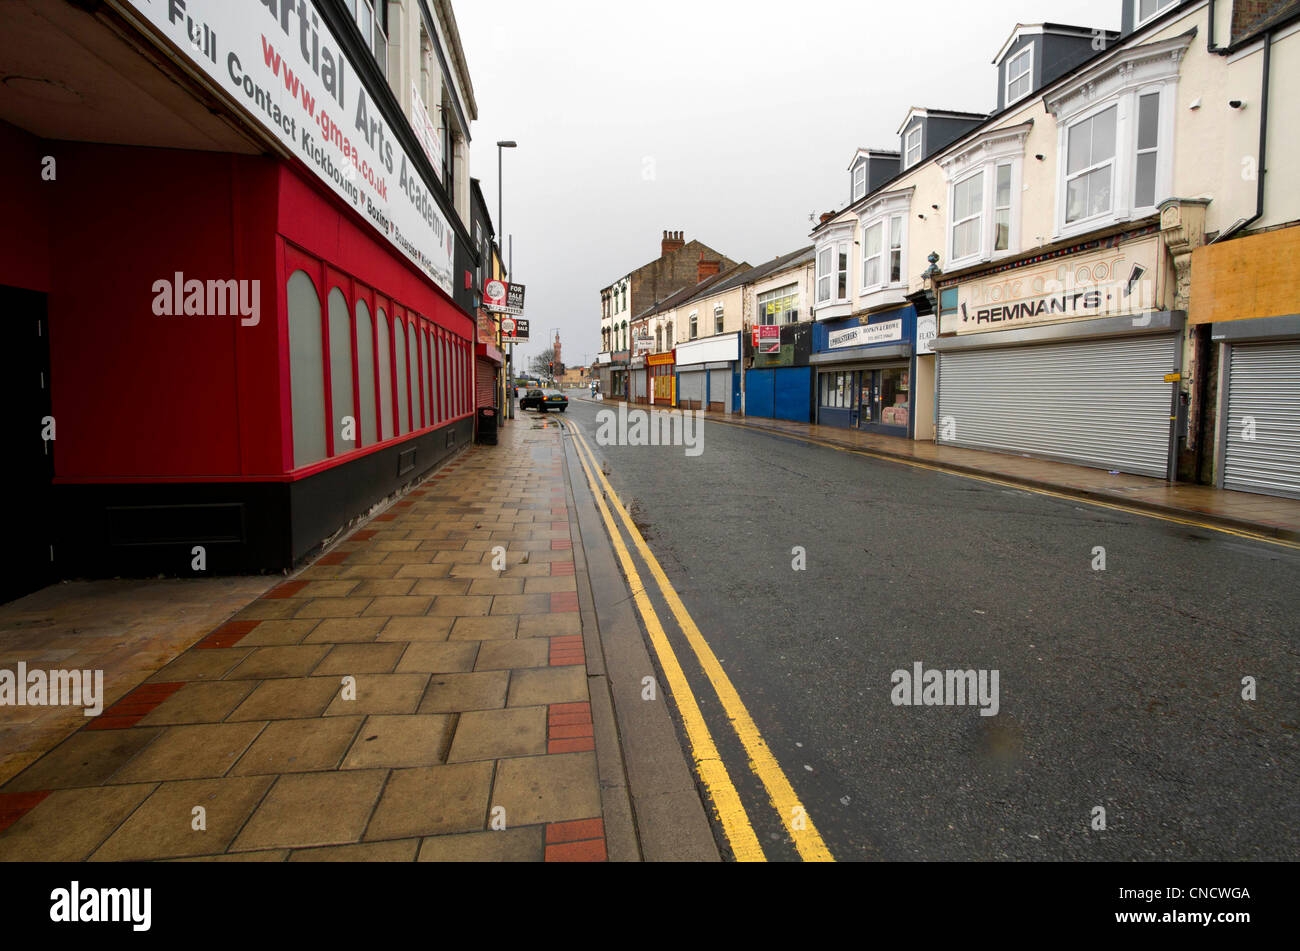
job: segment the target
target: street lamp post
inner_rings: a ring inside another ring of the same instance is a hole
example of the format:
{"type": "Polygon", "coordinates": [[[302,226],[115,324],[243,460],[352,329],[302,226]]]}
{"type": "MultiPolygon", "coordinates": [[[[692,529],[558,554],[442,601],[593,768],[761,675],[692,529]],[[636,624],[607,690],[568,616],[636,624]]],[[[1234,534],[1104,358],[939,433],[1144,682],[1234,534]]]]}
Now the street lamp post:
{"type": "MultiPolygon", "coordinates": [[[[518,147],[514,140],[502,140],[497,142],[498,152],[498,217],[497,222],[498,234],[504,237],[505,233],[503,225],[503,150],[507,148],[513,149],[518,147]]],[[[514,344],[512,341],[508,346],[507,363],[506,394],[507,398],[507,418],[513,420],[515,416],[515,402],[511,394],[514,376],[513,356],[514,344]]],[[[513,274],[507,270],[507,278],[513,281],[513,274]]]]}

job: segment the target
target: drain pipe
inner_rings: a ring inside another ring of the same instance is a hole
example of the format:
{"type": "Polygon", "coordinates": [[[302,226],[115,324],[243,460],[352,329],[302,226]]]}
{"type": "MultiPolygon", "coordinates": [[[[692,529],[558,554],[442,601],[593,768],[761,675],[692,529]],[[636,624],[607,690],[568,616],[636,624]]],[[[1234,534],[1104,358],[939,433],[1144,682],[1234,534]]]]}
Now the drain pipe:
{"type": "MultiPolygon", "coordinates": [[[[1248,218],[1237,221],[1213,240],[1211,244],[1230,238],[1240,232],[1263,216],[1267,167],[1268,117],[1270,91],[1271,51],[1273,39],[1273,32],[1270,28],[1264,35],[1261,87],[1257,182],[1257,200],[1254,214],[1248,218]]],[[[1228,49],[1221,48],[1214,51],[1227,56],[1228,49]]],[[[1211,2],[1210,11],[1213,16],[1214,3],[1211,2]]]]}

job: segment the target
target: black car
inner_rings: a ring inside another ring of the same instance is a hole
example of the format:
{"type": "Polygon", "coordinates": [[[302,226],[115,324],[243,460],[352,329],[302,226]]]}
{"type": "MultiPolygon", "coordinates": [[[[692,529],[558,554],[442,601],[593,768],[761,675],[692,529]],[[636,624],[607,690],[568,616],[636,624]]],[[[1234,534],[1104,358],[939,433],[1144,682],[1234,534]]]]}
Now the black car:
{"type": "Polygon", "coordinates": [[[520,400],[520,408],[524,410],[532,408],[544,413],[550,410],[567,411],[569,401],[565,395],[556,390],[549,390],[531,389],[520,400]]]}

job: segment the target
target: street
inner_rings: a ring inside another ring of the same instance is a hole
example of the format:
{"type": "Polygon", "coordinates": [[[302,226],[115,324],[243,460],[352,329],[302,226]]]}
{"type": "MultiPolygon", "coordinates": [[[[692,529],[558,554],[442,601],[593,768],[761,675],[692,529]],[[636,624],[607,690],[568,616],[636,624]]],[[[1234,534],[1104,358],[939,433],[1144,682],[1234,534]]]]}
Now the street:
{"type": "MultiPolygon", "coordinates": [[[[1300,550],[1148,517],[858,456],[707,419],[702,454],[690,459],[682,448],[598,445],[598,413],[615,407],[577,396],[568,412],[724,668],[834,858],[841,860],[1282,860],[1297,854],[1297,780],[1296,586],[1300,550]],[[985,716],[977,706],[894,705],[891,674],[923,668],[998,671],[1000,694],[996,715],[985,716]],[[1254,678],[1259,699],[1243,700],[1243,678],[1254,678]],[[794,570],[799,548],[806,549],[806,570],[794,570]]],[[[664,625],[769,860],[799,858],[720,705],[680,630],[664,625]]],[[[659,590],[649,585],[658,615],[671,620],[659,590]]]]}

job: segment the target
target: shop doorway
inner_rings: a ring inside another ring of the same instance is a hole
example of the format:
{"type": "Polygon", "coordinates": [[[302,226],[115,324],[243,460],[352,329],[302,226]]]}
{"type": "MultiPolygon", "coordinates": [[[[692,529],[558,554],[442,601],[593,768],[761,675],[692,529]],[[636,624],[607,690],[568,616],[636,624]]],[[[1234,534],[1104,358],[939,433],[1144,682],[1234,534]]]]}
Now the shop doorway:
{"type": "Polygon", "coordinates": [[[910,368],[906,363],[896,366],[831,371],[820,373],[818,417],[821,424],[903,437],[908,435],[912,409],[910,368]]]}
{"type": "Polygon", "coordinates": [[[50,396],[50,363],[46,294],[12,287],[0,287],[0,313],[3,317],[7,341],[3,380],[4,405],[11,406],[17,423],[12,454],[7,455],[7,482],[10,486],[7,513],[13,531],[12,542],[4,547],[4,568],[0,575],[0,602],[8,602],[56,581],[52,560],[53,533],[50,498],[55,442],[44,439],[52,414],[50,396]]]}

